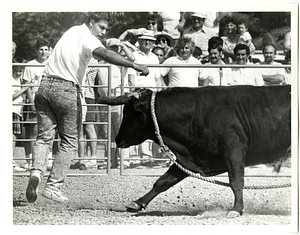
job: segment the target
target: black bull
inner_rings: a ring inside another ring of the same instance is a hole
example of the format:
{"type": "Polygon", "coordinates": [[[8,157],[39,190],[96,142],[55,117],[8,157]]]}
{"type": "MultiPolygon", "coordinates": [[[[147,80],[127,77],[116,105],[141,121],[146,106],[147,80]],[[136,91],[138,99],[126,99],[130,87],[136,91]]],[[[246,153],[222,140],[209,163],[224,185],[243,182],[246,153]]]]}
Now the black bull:
{"type": "MultiPolygon", "coordinates": [[[[177,162],[190,171],[206,176],[213,176],[221,173],[228,172],[230,186],[235,196],[234,205],[230,213],[237,216],[242,214],[244,209],[243,203],[244,167],[260,164],[272,163],[286,157],[291,143],[291,86],[266,86],[262,87],[244,86],[191,88],[169,88],[156,93],[155,112],[163,141],[177,157],[177,162]]],[[[141,93],[139,98],[132,96],[123,96],[101,102],[114,105],[124,103],[123,120],[116,141],[117,146],[123,148],[139,144],[148,139],[152,140],[158,143],[153,122],[151,116],[150,103],[152,91],[146,90],[141,93]]],[[[146,208],[150,201],[160,193],[167,190],[188,176],[173,164],[155,183],[152,190],[137,200],[127,205],[127,210],[137,212],[146,208]]]]}

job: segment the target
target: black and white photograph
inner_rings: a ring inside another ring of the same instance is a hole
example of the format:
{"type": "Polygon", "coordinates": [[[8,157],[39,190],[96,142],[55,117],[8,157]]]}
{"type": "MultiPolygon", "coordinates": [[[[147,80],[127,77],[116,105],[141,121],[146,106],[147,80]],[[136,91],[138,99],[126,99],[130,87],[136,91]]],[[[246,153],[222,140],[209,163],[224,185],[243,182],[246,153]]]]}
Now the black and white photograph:
{"type": "Polygon", "coordinates": [[[12,76],[12,83],[6,78],[4,110],[12,110],[12,118],[5,112],[3,120],[5,159],[5,211],[5,234],[184,234],[240,234],[247,233],[268,234],[295,234],[299,232],[299,156],[298,152],[299,108],[299,68],[299,6],[296,2],[286,3],[237,4],[221,3],[156,2],[137,3],[129,1],[116,4],[99,2],[63,5],[7,5],[5,9],[5,49],[6,77],[12,76]],[[12,104],[7,100],[12,94],[12,104]]]}

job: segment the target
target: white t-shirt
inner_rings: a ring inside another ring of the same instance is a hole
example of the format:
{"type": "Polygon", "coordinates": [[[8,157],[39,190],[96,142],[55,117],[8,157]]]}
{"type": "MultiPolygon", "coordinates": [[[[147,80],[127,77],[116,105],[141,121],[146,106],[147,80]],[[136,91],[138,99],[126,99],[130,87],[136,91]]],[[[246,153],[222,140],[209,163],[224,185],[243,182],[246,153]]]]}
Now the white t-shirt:
{"type": "Polygon", "coordinates": [[[259,69],[245,68],[232,68],[229,76],[230,80],[229,83],[231,85],[245,85],[262,86],[264,85],[264,81],[261,74],[258,70],[259,69]]]}
{"type": "MultiPolygon", "coordinates": [[[[207,73],[208,77],[209,78],[211,79],[208,84],[208,85],[217,86],[221,85],[224,86],[229,85],[230,78],[229,80],[230,72],[230,68],[222,68],[220,71],[220,68],[206,68],[207,73]],[[221,78],[220,77],[222,73],[222,78],[221,78]],[[220,82],[220,78],[221,80],[221,84],[220,82]]],[[[221,63],[221,64],[225,64],[222,60],[221,63]]],[[[210,62],[207,64],[211,64],[210,62]]]]}
{"type": "MultiPolygon", "coordinates": [[[[19,97],[18,97],[14,100],[13,100],[12,104],[19,104],[17,105],[12,105],[12,112],[18,114],[20,116],[22,116],[21,112],[22,108],[22,105],[19,105],[23,103],[23,98],[21,94],[19,97]]],[[[21,78],[15,79],[13,76],[12,78],[12,94],[13,94],[18,91],[22,89],[20,86],[21,84],[21,78]],[[14,87],[15,86],[17,87],[14,87]]]]}
{"type": "MultiPolygon", "coordinates": [[[[286,73],[284,68],[259,68],[258,71],[263,75],[271,75],[269,76],[273,75],[280,74],[285,77],[286,77],[285,75],[286,73]]],[[[273,60],[272,64],[268,64],[271,65],[282,65],[281,63],[275,62],[273,60]]],[[[274,85],[273,83],[265,81],[265,85],[274,85]]],[[[263,62],[259,63],[262,65],[267,65],[263,62]]],[[[281,84],[285,83],[284,82],[280,83],[281,84]]]]}
{"type": "Polygon", "coordinates": [[[215,32],[211,29],[207,27],[203,26],[202,30],[196,31],[192,28],[194,27],[190,27],[183,31],[183,36],[191,38],[197,47],[201,48],[203,56],[204,55],[208,55],[208,42],[211,37],[216,36],[217,36],[215,32]]]}
{"type": "Polygon", "coordinates": [[[55,76],[60,77],[66,80],[74,82],[80,86],[82,85],[83,79],[86,72],[87,65],[92,57],[92,53],[95,49],[100,47],[104,47],[102,43],[93,35],[85,24],[78,26],[74,26],[64,33],[54,48],[45,67],[43,74],[47,76],[55,76]]]}
{"type": "MultiPolygon", "coordinates": [[[[23,79],[32,84],[33,85],[35,86],[31,87],[33,97],[34,97],[42,78],[42,74],[45,68],[43,67],[25,67],[24,73],[24,77],[23,79]]],[[[36,59],[33,60],[28,62],[28,64],[35,64],[44,65],[48,62],[47,61],[46,59],[43,63],[39,63],[36,59]]]]}
{"type": "MultiPolygon", "coordinates": [[[[168,74],[169,81],[169,85],[167,86],[184,87],[198,87],[198,79],[203,80],[207,79],[207,74],[206,69],[202,68],[193,68],[176,67],[170,68],[172,67],[161,67],[160,70],[161,76],[164,76],[168,74]]],[[[165,60],[163,64],[169,65],[184,64],[189,65],[187,64],[201,65],[200,61],[192,56],[185,60],[178,56],[174,57],[171,57],[165,60]]]]}
{"type": "MultiPolygon", "coordinates": [[[[131,68],[128,69],[128,75],[134,75],[135,77],[134,82],[134,86],[141,87],[156,87],[156,78],[160,77],[159,70],[159,69],[155,67],[149,67],[149,74],[146,76],[140,76],[138,72],[131,68]]],[[[135,58],[135,63],[140,64],[159,64],[159,62],[158,58],[154,53],[150,52],[151,53],[147,56],[144,52],[140,51],[134,51],[133,54],[135,58]]]]}

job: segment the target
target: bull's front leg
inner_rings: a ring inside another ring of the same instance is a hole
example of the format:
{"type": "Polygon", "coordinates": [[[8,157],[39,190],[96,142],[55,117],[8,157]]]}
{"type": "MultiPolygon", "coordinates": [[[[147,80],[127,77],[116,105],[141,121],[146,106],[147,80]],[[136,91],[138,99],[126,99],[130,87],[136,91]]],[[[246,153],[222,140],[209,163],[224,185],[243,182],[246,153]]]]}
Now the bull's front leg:
{"type": "Polygon", "coordinates": [[[137,200],[132,202],[126,206],[127,211],[132,212],[138,212],[142,210],[143,209],[145,209],[150,202],[152,200],[160,193],[165,191],[187,177],[188,175],[182,171],[176,166],[172,165],[167,172],[163,175],[155,182],[151,191],[150,191],[142,197],[137,200]]]}
{"type": "Polygon", "coordinates": [[[234,205],[232,209],[228,212],[227,217],[231,218],[239,216],[243,214],[244,210],[243,196],[244,178],[245,156],[245,148],[239,144],[235,143],[233,144],[234,148],[231,148],[225,155],[226,163],[227,163],[229,179],[229,183],[234,195],[234,205]]]}

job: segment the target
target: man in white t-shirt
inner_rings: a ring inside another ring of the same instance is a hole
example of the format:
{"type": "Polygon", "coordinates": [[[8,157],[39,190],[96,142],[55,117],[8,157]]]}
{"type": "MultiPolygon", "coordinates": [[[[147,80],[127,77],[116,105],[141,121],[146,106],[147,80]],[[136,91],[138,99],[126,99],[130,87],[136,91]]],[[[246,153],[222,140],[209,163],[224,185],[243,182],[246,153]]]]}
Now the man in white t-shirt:
{"type": "Polygon", "coordinates": [[[161,76],[163,77],[167,76],[168,80],[167,85],[173,87],[197,87],[202,84],[203,81],[207,79],[207,74],[206,69],[200,68],[201,64],[199,60],[192,56],[195,49],[195,44],[190,37],[181,37],[178,41],[177,48],[177,52],[178,56],[171,57],[164,61],[163,65],[177,65],[181,64],[186,65],[199,65],[199,67],[190,67],[186,66],[182,67],[161,67],[160,70],[161,76]]]}
{"type": "MultiPolygon", "coordinates": [[[[284,83],[285,79],[285,72],[284,68],[259,68],[259,72],[261,73],[265,83],[265,85],[279,85],[284,83]]],[[[262,65],[280,65],[282,64],[274,61],[276,54],[276,49],[274,45],[272,44],[266,44],[263,48],[263,50],[264,62],[259,63],[262,65]]]]}
{"type": "MultiPolygon", "coordinates": [[[[42,73],[45,67],[35,66],[29,66],[25,67],[24,74],[24,81],[33,86],[28,89],[27,102],[33,104],[34,102],[34,96],[37,91],[39,86],[42,79],[42,73]]],[[[37,124],[32,122],[37,122],[37,117],[35,107],[34,105],[25,105],[24,108],[24,120],[29,123],[24,123],[25,131],[27,139],[35,139],[37,136],[37,124]]],[[[36,46],[37,58],[28,62],[29,65],[46,65],[50,51],[50,45],[49,41],[43,38],[37,39],[36,46]]],[[[26,142],[25,146],[26,162],[23,168],[30,169],[32,166],[32,153],[34,142],[26,142]]],[[[52,156],[52,145],[50,149],[48,164],[47,169],[51,169],[53,160],[51,160],[52,156]]]]}
{"type": "MultiPolygon", "coordinates": [[[[156,40],[154,36],[154,31],[145,30],[142,34],[138,36],[138,42],[140,46],[138,51],[133,52],[134,57],[136,63],[149,64],[159,64],[158,58],[155,54],[151,52],[153,47],[156,40]]],[[[141,76],[131,69],[128,70],[128,80],[129,86],[140,87],[145,87],[150,89],[155,90],[157,86],[159,87],[164,84],[160,76],[158,66],[149,68],[150,73],[146,76],[141,76]]],[[[152,159],[152,141],[148,141],[148,140],[137,146],[130,147],[130,156],[135,155],[145,159],[152,159]]],[[[141,164],[137,160],[134,164],[141,164]]]]}
{"type": "Polygon", "coordinates": [[[61,140],[60,147],[56,155],[52,169],[46,183],[42,196],[57,202],[64,202],[69,200],[61,194],[60,188],[63,183],[72,159],[76,156],[76,152],[78,147],[78,130],[81,124],[81,90],[80,90],[89,61],[93,57],[98,60],[103,59],[110,63],[133,68],[146,75],[150,72],[145,65],[140,65],[132,62],[126,59],[119,54],[105,48],[99,40],[106,34],[109,26],[109,19],[106,13],[94,13],[89,16],[84,24],[71,27],[60,39],[53,50],[45,67],[39,89],[36,93],[35,98],[35,104],[37,113],[38,129],[38,136],[33,151],[33,164],[26,192],[26,197],[29,203],[34,203],[37,198],[37,192],[38,186],[43,178],[42,176],[47,164],[47,156],[54,137],[55,129],[57,129],[61,140]]]}
{"type": "MultiPolygon", "coordinates": [[[[205,80],[204,85],[209,85],[218,86],[229,85],[228,80],[229,80],[230,68],[206,68],[207,73],[209,78],[205,80]]],[[[222,61],[223,51],[222,52],[223,44],[223,40],[219,37],[212,37],[209,41],[209,50],[208,48],[209,54],[209,61],[208,66],[209,64],[216,65],[222,65],[226,64],[222,61]]]]}
{"type": "MultiPolygon", "coordinates": [[[[259,86],[263,86],[264,82],[260,72],[256,69],[248,68],[232,68],[229,77],[229,82],[228,80],[229,85],[246,85],[259,86]]],[[[238,44],[234,49],[234,53],[236,57],[236,62],[232,63],[234,64],[243,65],[249,65],[248,61],[250,54],[250,50],[248,46],[244,44],[238,44]]]]}

